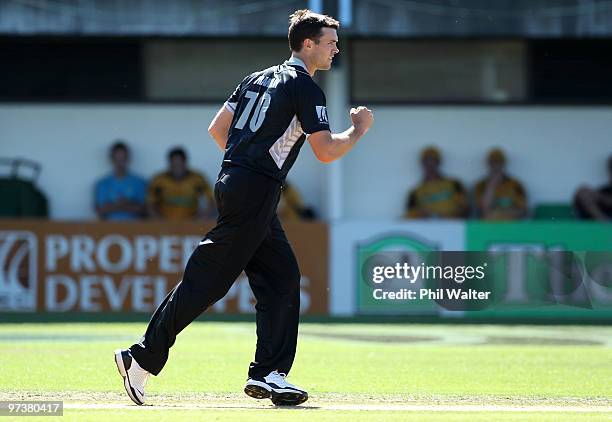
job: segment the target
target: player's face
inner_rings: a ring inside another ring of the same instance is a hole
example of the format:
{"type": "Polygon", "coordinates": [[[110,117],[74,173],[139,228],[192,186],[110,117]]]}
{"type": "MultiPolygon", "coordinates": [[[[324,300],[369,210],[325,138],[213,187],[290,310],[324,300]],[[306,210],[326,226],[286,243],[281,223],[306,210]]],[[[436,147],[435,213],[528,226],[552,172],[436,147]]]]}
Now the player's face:
{"type": "Polygon", "coordinates": [[[320,37],[317,43],[312,43],[311,58],[317,69],[322,70],[327,70],[331,68],[332,61],[334,57],[340,51],[337,47],[338,38],[336,30],[332,28],[322,28],[320,37]]]}

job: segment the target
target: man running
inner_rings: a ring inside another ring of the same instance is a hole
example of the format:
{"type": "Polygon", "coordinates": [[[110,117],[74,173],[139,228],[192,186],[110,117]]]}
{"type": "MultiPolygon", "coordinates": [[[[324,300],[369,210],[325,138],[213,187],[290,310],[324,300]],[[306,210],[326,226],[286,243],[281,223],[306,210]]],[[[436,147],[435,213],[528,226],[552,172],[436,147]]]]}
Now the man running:
{"type": "Polygon", "coordinates": [[[124,381],[126,392],[135,403],[141,405],[145,400],[145,384],[150,374],[157,375],[165,365],[171,347],[182,330],[210,306],[224,297],[241,272],[245,271],[257,302],[256,306],[257,342],[254,362],[249,365],[248,378],[244,390],[247,395],[259,399],[270,398],[276,405],[296,405],[308,400],[308,392],[287,382],[285,378],[292,366],[296,351],[299,316],[299,291],[300,273],[296,259],[276,214],[282,184],[306,138],[320,162],[329,163],[345,155],[367,131],[373,122],[372,112],[363,106],[350,110],[353,125],[343,133],[331,134],[329,124],[324,93],[312,78],[316,71],[330,69],[334,57],[339,51],[337,47],[339,23],[333,18],[301,9],[291,15],[288,35],[292,56],[284,63],[251,74],[243,80],[215,116],[209,127],[209,133],[225,154],[214,192],[219,214],[217,224],[202,240],[192,254],[185,268],[182,280],[173,288],[154,313],[141,342],[115,352],[115,361],[124,381]]]}

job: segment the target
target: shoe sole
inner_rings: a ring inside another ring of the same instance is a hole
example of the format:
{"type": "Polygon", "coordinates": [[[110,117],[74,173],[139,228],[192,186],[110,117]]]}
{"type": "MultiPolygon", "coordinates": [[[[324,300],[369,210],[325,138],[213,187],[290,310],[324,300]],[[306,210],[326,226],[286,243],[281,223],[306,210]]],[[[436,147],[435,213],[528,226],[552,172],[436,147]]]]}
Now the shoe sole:
{"type": "Polygon", "coordinates": [[[123,377],[124,385],[125,390],[129,397],[135,404],[140,405],[145,404],[140,400],[138,399],[130,384],[129,377],[125,365],[123,358],[122,351],[118,350],[114,352],[114,357],[115,361],[119,374],[123,377]]]}
{"type": "Polygon", "coordinates": [[[308,400],[308,395],[306,392],[302,393],[292,392],[286,392],[278,393],[273,390],[271,393],[271,399],[273,404],[277,406],[294,406],[302,404],[308,400]]]}
{"type": "Polygon", "coordinates": [[[249,384],[245,385],[244,392],[249,396],[256,399],[266,399],[271,398],[271,394],[272,394],[271,390],[268,390],[265,385],[261,383],[263,385],[249,384]]]}
{"type": "Polygon", "coordinates": [[[277,406],[295,406],[303,403],[308,400],[308,393],[288,392],[287,391],[281,392],[277,392],[273,389],[269,390],[263,385],[247,384],[244,389],[244,392],[249,396],[256,399],[271,399],[273,404],[277,406]]]}

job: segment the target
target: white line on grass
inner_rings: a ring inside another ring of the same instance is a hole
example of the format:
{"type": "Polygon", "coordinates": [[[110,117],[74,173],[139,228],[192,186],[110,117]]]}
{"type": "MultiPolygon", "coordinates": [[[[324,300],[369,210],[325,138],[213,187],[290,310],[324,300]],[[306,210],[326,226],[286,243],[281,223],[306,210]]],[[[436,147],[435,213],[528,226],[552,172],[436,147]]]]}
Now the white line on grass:
{"type": "MultiPolygon", "coordinates": [[[[416,412],[554,412],[587,413],[593,412],[612,413],[612,407],[606,406],[518,406],[496,405],[411,405],[389,404],[345,404],[319,403],[313,402],[312,404],[293,407],[282,407],[283,409],[324,410],[351,411],[393,411],[416,412]]],[[[267,409],[272,410],[277,409],[271,405],[212,403],[188,403],[156,406],[152,405],[139,406],[119,403],[111,404],[71,403],[64,403],[64,409],[79,409],[102,410],[114,409],[129,410],[203,410],[207,409],[222,410],[237,410],[256,409],[263,410],[267,409]]]]}

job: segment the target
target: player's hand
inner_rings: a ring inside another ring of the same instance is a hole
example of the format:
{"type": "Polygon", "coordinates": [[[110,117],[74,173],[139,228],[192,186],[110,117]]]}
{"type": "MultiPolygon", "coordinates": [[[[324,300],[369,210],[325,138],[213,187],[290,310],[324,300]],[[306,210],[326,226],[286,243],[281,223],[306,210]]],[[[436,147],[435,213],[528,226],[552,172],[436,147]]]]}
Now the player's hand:
{"type": "Polygon", "coordinates": [[[370,128],[373,123],[373,114],[371,110],[363,106],[360,106],[356,108],[351,108],[350,113],[350,117],[352,121],[354,127],[360,129],[364,133],[370,128]]]}

